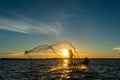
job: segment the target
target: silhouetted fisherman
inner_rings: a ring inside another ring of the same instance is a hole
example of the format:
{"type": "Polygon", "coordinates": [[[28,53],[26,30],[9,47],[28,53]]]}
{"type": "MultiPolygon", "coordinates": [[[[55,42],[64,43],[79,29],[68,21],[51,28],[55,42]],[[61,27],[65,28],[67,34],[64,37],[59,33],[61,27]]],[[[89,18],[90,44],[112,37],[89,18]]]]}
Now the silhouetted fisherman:
{"type": "Polygon", "coordinates": [[[71,49],[69,50],[68,51],[69,55],[69,59],[70,63],[69,65],[73,65],[73,57],[74,55],[71,49]]]}
{"type": "Polygon", "coordinates": [[[89,61],[87,57],[86,56],[83,62],[82,62],[84,65],[88,65],[89,61]]]}

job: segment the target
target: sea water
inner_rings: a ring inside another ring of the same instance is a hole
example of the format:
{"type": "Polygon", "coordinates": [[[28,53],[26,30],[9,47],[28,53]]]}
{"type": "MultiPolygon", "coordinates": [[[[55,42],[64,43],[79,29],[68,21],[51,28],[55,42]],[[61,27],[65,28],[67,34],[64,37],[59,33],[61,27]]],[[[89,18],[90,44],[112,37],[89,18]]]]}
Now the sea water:
{"type": "MultiPolygon", "coordinates": [[[[60,67],[59,66],[63,64],[64,64],[64,60],[60,59],[62,60],[0,60],[0,80],[120,80],[120,59],[114,60],[116,59],[106,60],[108,59],[102,60],[90,60],[89,67],[89,69],[93,72],[87,72],[83,73],[79,71],[75,71],[73,72],[72,70],[64,69],[59,69],[60,67]],[[56,68],[56,70],[54,70],[51,72],[49,71],[53,68],[56,68]],[[58,68],[59,70],[57,70],[58,68]]],[[[78,61],[77,59],[76,63],[78,61]]]]}

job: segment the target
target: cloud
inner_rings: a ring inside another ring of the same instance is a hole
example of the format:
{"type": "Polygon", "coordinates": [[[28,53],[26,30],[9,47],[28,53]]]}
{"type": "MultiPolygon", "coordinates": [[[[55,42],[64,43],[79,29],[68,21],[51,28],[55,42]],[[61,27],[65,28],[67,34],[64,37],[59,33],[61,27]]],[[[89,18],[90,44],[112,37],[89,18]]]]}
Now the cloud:
{"type": "Polygon", "coordinates": [[[120,47],[115,47],[117,48],[113,48],[112,50],[120,51],[120,47]]]}
{"type": "Polygon", "coordinates": [[[36,21],[30,20],[32,19],[24,18],[22,19],[24,20],[18,20],[6,18],[4,18],[2,19],[1,17],[0,22],[0,29],[12,31],[21,33],[30,34],[38,34],[53,35],[60,35],[62,31],[62,27],[61,23],[56,21],[55,23],[44,23],[36,21]]]}

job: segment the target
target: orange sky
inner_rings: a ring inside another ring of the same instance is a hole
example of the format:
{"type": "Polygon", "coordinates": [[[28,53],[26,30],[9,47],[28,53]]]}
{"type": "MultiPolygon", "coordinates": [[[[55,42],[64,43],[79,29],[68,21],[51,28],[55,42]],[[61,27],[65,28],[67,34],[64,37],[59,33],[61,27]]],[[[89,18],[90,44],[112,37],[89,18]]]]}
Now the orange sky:
{"type": "MultiPolygon", "coordinates": [[[[120,54],[119,53],[109,54],[105,54],[101,55],[100,53],[98,54],[99,53],[94,54],[96,53],[79,53],[79,58],[85,58],[83,57],[94,58],[120,58],[120,54]]],[[[53,53],[49,53],[48,55],[48,53],[44,54],[38,53],[40,54],[34,53],[36,54],[33,53],[32,55],[32,53],[29,55],[33,57],[31,58],[67,58],[67,56],[63,56],[63,55],[58,56],[53,53]]],[[[14,53],[8,53],[0,54],[0,58],[30,58],[27,56],[25,56],[23,52],[18,52],[14,53]]],[[[76,56],[76,58],[77,58],[77,57],[76,56]]]]}

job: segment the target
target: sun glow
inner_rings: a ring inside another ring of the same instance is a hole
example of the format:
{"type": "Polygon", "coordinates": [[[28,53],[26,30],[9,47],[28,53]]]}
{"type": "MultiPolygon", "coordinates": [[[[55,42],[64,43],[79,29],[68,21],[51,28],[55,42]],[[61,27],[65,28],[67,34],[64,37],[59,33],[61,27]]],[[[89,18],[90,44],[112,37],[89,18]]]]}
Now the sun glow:
{"type": "Polygon", "coordinates": [[[64,56],[68,56],[69,54],[67,49],[63,49],[65,50],[62,50],[62,55],[64,56]]]}

